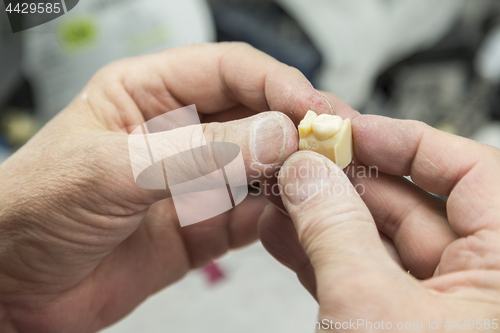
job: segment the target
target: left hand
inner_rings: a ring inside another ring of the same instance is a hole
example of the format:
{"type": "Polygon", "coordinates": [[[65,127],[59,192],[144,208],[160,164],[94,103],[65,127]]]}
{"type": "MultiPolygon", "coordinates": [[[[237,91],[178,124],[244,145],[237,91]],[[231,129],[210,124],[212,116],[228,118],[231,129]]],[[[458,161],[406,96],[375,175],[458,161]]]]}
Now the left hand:
{"type": "Polygon", "coordinates": [[[237,143],[243,152],[248,179],[257,178],[265,170],[276,171],[286,158],[297,149],[297,134],[292,122],[297,123],[309,108],[323,113],[332,112],[328,102],[318,93],[301,73],[244,44],[214,44],[184,47],[142,57],[118,61],[98,72],[75,100],[32,139],[0,167],[0,332],[93,332],[113,323],[126,315],[151,294],[180,279],[191,269],[203,266],[229,249],[244,245],[256,239],[256,222],[266,203],[265,197],[249,197],[234,209],[202,223],[180,229],[168,191],[140,189],[134,182],[128,152],[128,134],[147,120],[187,105],[195,104],[205,125],[205,135],[212,141],[225,141],[237,143]],[[255,146],[252,136],[255,124],[266,117],[267,130],[255,146]],[[267,110],[278,110],[284,113],[259,113],[267,110]]]}

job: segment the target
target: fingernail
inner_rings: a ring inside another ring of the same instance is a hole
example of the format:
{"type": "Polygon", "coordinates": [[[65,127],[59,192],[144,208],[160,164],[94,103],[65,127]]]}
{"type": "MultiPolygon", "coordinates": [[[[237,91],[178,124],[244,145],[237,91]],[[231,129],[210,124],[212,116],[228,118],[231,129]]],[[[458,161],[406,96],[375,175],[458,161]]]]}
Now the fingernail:
{"type": "Polygon", "coordinates": [[[280,182],[282,187],[282,191],[290,203],[294,205],[297,205],[304,202],[321,190],[323,186],[329,182],[329,171],[325,163],[320,156],[312,153],[298,153],[290,157],[280,172],[280,182]]]}
{"type": "Polygon", "coordinates": [[[329,99],[322,93],[318,91],[318,92],[325,100],[327,104],[330,108],[331,109],[331,113],[334,115],[336,115],[335,109],[334,108],[329,99]]]}
{"type": "Polygon", "coordinates": [[[281,214],[282,213],[284,216],[289,217],[290,217],[288,213],[284,210],[281,208],[277,206],[275,206],[281,214]]]}
{"type": "Polygon", "coordinates": [[[262,164],[273,164],[279,162],[283,157],[285,148],[286,136],[285,127],[282,118],[274,114],[269,114],[256,122],[254,126],[252,137],[252,147],[256,160],[262,164]]]}
{"type": "Polygon", "coordinates": [[[266,211],[273,208],[274,207],[276,207],[272,204],[270,203],[266,205],[264,209],[264,211],[266,211]]]}
{"type": "Polygon", "coordinates": [[[270,209],[276,209],[282,214],[287,217],[289,217],[289,214],[281,208],[271,203],[265,206],[264,211],[266,211],[270,209]]]}

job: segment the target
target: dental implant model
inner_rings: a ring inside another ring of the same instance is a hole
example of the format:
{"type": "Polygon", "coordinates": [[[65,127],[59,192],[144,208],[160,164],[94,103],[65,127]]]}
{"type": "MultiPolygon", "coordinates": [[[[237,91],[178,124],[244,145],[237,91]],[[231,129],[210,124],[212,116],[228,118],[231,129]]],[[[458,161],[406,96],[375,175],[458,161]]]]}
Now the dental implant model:
{"type": "Polygon", "coordinates": [[[314,151],[323,155],[331,160],[335,163],[342,169],[349,165],[352,159],[353,153],[352,132],[350,119],[343,120],[340,116],[323,114],[319,115],[312,111],[308,111],[298,127],[299,133],[299,150],[309,150],[314,151]]]}

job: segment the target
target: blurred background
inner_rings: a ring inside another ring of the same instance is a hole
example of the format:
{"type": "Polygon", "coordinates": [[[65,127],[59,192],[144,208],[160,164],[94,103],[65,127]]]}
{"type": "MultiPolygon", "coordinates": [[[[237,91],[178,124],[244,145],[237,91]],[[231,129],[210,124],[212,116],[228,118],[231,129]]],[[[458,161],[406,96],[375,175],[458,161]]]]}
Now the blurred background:
{"type": "MultiPolygon", "coordinates": [[[[220,41],[243,41],[302,71],[317,88],[335,93],[361,112],[423,121],[436,128],[500,147],[500,2],[496,0],[253,0],[140,0],[81,0],[75,9],[51,22],[17,34],[12,34],[2,7],[0,15],[0,163],[32,137],[35,132],[70,102],[98,69],[113,60],[157,51],[185,44],[220,41]]],[[[317,304],[301,287],[295,276],[267,255],[259,243],[229,254],[212,265],[192,273],[183,281],[150,298],[131,315],[105,332],[261,332],[289,332],[292,324],[316,320],[317,304]]]]}

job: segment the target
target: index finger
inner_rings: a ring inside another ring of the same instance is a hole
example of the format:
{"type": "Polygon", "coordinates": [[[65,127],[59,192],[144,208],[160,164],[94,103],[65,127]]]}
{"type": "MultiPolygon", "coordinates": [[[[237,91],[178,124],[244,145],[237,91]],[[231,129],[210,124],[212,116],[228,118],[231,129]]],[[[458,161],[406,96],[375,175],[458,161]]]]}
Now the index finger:
{"type": "Polygon", "coordinates": [[[384,117],[367,115],[354,118],[352,122],[356,156],[363,164],[377,166],[381,172],[393,175],[406,176],[411,176],[413,182],[428,191],[437,194],[448,196],[460,180],[487,156],[496,157],[498,162],[498,149],[481,144],[468,139],[437,130],[421,122],[391,119],[384,117]]]}
{"type": "Polygon", "coordinates": [[[211,113],[242,104],[255,111],[280,111],[285,113],[297,124],[309,109],[316,110],[321,113],[332,113],[331,107],[328,102],[312,85],[299,70],[286,65],[246,44],[238,43],[201,45],[178,49],[170,55],[178,65],[174,67],[165,62],[166,85],[170,92],[185,104],[198,104],[200,112],[211,113]]]}
{"type": "Polygon", "coordinates": [[[376,116],[357,116],[352,122],[356,158],[365,165],[376,166],[381,172],[393,175],[405,176],[410,175],[413,182],[427,191],[450,197],[447,203],[449,222],[457,233],[462,236],[471,234],[479,230],[497,225],[498,210],[493,203],[500,199],[500,181],[496,171],[500,166],[500,150],[468,139],[437,130],[420,122],[399,120],[376,116]]]}
{"type": "MultiPolygon", "coordinates": [[[[255,112],[274,110],[283,112],[297,124],[309,109],[315,110],[320,113],[333,113],[332,108],[324,96],[318,92],[300,71],[284,64],[246,44],[239,43],[212,44],[194,45],[172,49],[140,58],[127,59],[116,64],[114,73],[136,105],[138,110],[146,120],[174,109],[187,105],[195,104],[199,112],[205,114],[213,114],[242,104],[255,112]]],[[[131,108],[118,101],[125,109],[131,108]]]]}

